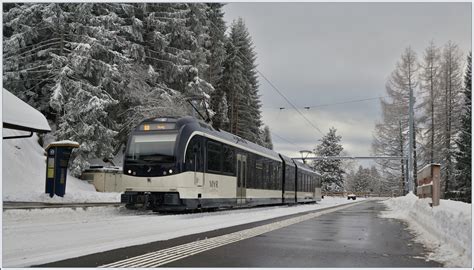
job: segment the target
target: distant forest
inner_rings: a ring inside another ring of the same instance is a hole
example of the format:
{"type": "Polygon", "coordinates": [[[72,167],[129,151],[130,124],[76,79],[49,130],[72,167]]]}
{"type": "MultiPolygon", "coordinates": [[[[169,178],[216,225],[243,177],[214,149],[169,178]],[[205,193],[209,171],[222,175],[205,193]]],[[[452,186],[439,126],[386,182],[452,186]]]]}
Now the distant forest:
{"type": "Polygon", "coordinates": [[[266,147],[272,148],[269,128],[263,125],[261,118],[259,87],[255,61],[257,56],[250,36],[243,20],[238,18],[228,28],[223,19],[223,4],[215,3],[31,3],[4,3],[3,9],[3,84],[5,88],[44,114],[53,128],[57,140],[67,139],[79,142],[81,146],[75,154],[71,167],[73,175],[78,175],[89,166],[89,160],[97,158],[111,158],[120,152],[132,127],[144,119],[157,116],[179,116],[192,114],[192,101],[203,115],[209,115],[215,126],[266,147]]]}

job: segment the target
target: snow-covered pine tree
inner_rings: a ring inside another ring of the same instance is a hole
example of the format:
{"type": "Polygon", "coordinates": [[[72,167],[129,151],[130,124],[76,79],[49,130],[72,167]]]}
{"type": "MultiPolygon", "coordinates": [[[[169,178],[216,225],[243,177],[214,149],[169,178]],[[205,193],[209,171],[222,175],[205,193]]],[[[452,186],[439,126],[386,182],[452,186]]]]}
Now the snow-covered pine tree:
{"type": "Polygon", "coordinates": [[[458,184],[457,189],[466,191],[465,197],[467,202],[471,203],[472,177],[472,173],[471,169],[472,163],[472,157],[471,153],[472,149],[472,128],[471,124],[472,118],[472,87],[471,83],[472,79],[472,53],[469,53],[467,60],[467,66],[464,77],[464,89],[463,93],[464,97],[464,103],[461,121],[461,128],[456,142],[458,150],[455,154],[456,166],[455,164],[456,172],[456,183],[458,184]]]}
{"type": "MultiPolygon", "coordinates": [[[[342,160],[328,160],[321,160],[315,161],[311,164],[315,171],[321,173],[322,177],[322,191],[337,192],[344,190],[344,181],[343,174],[345,173],[342,167],[342,160]]],[[[336,128],[330,128],[329,132],[320,139],[320,144],[317,145],[313,151],[316,156],[339,156],[343,149],[341,142],[342,138],[340,135],[336,135],[336,128]]]]}
{"type": "Polygon", "coordinates": [[[269,149],[273,149],[273,145],[271,136],[270,129],[268,125],[265,125],[263,129],[261,129],[260,136],[260,141],[262,142],[262,146],[263,146],[269,149]]]}
{"type": "Polygon", "coordinates": [[[224,67],[224,63],[226,56],[226,51],[225,47],[226,39],[225,34],[226,28],[224,20],[224,15],[222,8],[224,4],[218,3],[209,3],[208,15],[209,25],[209,39],[206,47],[209,49],[209,53],[207,61],[209,66],[207,70],[204,74],[204,79],[214,86],[215,90],[211,95],[211,109],[216,113],[212,119],[213,125],[216,127],[221,128],[228,125],[229,120],[227,114],[228,111],[227,100],[224,90],[220,88],[224,67]]]}
{"type": "Polygon", "coordinates": [[[383,183],[380,175],[378,171],[374,165],[369,168],[365,168],[360,165],[357,171],[351,170],[346,176],[347,180],[346,182],[347,184],[346,191],[351,192],[361,192],[381,194],[390,192],[382,189],[383,183]]]}
{"type": "Polygon", "coordinates": [[[461,54],[457,45],[450,41],[444,46],[441,60],[440,85],[441,90],[437,101],[435,113],[435,120],[437,124],[438,133],[436,134],[435,140],[441,143],[440,155],[441,171],[441,184],[445,195],[455,188],[454,177],[454,153],[456,148],[455,139],[456,135],[460,129],[462,102],[462,77],[461,54]]]}
{"type": "Polygon", "coordinates": [[[250,141],[255,142],[259,142],[259,129],[261,125],[260,104],[258,93],[258,83],[256,74],[255,55],[250,35],[242,19],[238,19],[232,23],[228,40],[226,46],[227,57],[224,63],[224,70],[222,79],[219,88],[224,90],[227,98],[228,108],[229,124],[225,129],[250,141]]]}
{"type": "Polygon", "coordinates": [[[153,68],[160,73],[161,82],[170,88],[183,93],[188,83],[188,72],[193,66],[191,62],[192,57],[191,46],[193,39],[193,32],[187,27],[188,15],[190,11],[188,4],[184,3],[147,3],[143,6],[144,18],[146,27],[145,34],[144,33],[146,46],[145,45],[146,58],[151,61],[153,68]]]}
{"type": "Polygon", "coordinates": [[[77,176],[89,165],[88,161],[93,158],[108,158],[112,156],[117,125],[115,116],[110,114],[111,108],[119,102],[113,98],[123,94],[122,73],[127,72],[125,68],[131,60],[121,53],[120,43],[124,39],[117,35],[121,22],[119,18],[102,4],[84,4],[68,4],[69,10],[69,31],[64,35],[68,37],[65,46],[69,51],[64,60],[60,75],[53,88],[50,104],[60,115],[56,132],[58,139],[67,139],[78,141],[81,145],[75,153],[71,166],[71,172],[77,176]]]}
{"type": "Polygon", "coordinates": [[[382,185],[383,181],[380,174],[375,165],[372,165],[370,168],[370,178],[371,176],[370,192],[375,192],[380,194],[383,192],[382,189],[382,185]]]}
{"type": "MultiPolygon", "coordinates": [[[[256,55],[255,50],[252,39],[242,19],[237,21],[237,22],[242,30],[242,35],[245,40],[242,47],[242,55],[244,58],[244,75],[247,81],[247,88],[244,88],[245,94],[248,98],[248,109],[250,116],[247,120],[249,121],[249,132],[251,136],[249,140],[258,144],[260,140],[260,128],[262,124],[261,117],[261,110],[260,112],[261,105],[260,96],[258,92],[259,83],[258,82],[258,77],[256,67],[256,55]]],[[[260,142],[261,144],[264,142],[260,142]]]]}
{"type": "Polygon", "coordinates": [[[190,36],[189,49],[191,53],[190,57],[190,61],[193,67],[197,68],[199,74],[204,74],[208,71],[209,67],[207,60],[210,55],[209,47],[208,46],[210,42],[210,33],[211,29],[213,29],[209,22],[208,15],[209,9],[209,5],[204,3],[189,3],[188,5],[189,11],[186,15],[187,19],[186,22],[186,26],[189,30],[191,35],[190,36]]]}
{"type": "MultiPolygon", "coordinates": [[[[417,64],[415,51],[408,47],[401,56],[401,58],[386,85],[386,89],[389,99],[387,100],[381,100],[382,110],[382,121],[376,124],[375,129],[374,140],[372,146],[375,155],[388,156],[405,156],[405,148],[407,148],[409,123],[408,119],[409,109],[409,89],[415,90],[418,83],[416,79],[417,75],[417,64]]],[[[405,188],[405,165],[403,161],[389,160],[376,160],[376,161],[387,180],[390,189],[396,189],[397,185],[395,180],[399,179],[398,190],[399,194],[402,194],[405,188]]],[[[414,144],[413,169],[414,179],[416,179],[417,166],[416,145],[416,137],[417,131],[415,118],[414,123],[414,144]]]]}
{"type": "Polygon", "coordinates": [[[372,182],[370,169],[359,166],[358,170],[355,175],[352,184],[352,192],[370,192],[371,189],[373,189],[371,185],[372,185],[372,182]]]}
{"type": "Polygon", "coordinates": [[[346,169],[344,185],[346,193],[347,192],[352,192],[354,189],[354,184],[356,171],[352,168],[349,170],[346,169]]]}
{"type": "Polygon", "coordinates": [[[45,4],[37,3],[13,3],[4,5],[3,18],[3,86],[17,96],[46,115],[50,120],[55,113],[49,108],[49,99],[52,88],[63,64],[61,63],[63,55],[67,53],[64,34],[67,30],[67,5],[56,3],[45,4]]]}
{"type": "Polygon", "coordinates": [[[423,143],[424,163],[433,163],[439,159],[440,143],[435,141],[435,134],[438,128],[435,121],[436,99],[438,98],[440,89],[440,50],[435,45],[433,41],[432,41],[429,46],[425,49],[423,61],[421,65],[420,78],[420,86],[422,97],[422,101],[419,106],[422,110],[419,120],[420,124],[425,126],[425,131],[423,135],[427,136],[426,139],[423,143]]]}

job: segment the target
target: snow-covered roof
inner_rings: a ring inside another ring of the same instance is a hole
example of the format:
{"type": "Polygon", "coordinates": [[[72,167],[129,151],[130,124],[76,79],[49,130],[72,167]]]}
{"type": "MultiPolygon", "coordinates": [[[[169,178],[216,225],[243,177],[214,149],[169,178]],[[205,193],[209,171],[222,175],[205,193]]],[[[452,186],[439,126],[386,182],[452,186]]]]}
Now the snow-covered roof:
{"type": "Polygon", "coordinates": [[[43,114],[26,103],[5,89],[3,87],[3,127],[5,128],[44,133],[52,131],[46,119],[46,118],[43,114]]]}
{"type": "Polygon", "coordinates": [[[47,150],[52,147],[60,147],[58,146],[68,147],[77,148],[81,145],[77,142],[68,140],[64,140],[62,141],[58,141],[52,142],[46,147],[46,151],[47,150]]]}

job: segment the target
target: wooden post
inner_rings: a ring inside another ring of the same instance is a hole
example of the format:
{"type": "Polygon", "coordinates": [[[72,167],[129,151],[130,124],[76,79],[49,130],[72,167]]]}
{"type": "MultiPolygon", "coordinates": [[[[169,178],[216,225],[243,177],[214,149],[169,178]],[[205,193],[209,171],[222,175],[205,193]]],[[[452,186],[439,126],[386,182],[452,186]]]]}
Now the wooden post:
{"type": "Polygon", "coordinates": [[[441,193],[440,186],[440,165],[438,164],[431,164],[432,168],[432,206],[438,206],[440,202],[440,197],[441,193]]]}

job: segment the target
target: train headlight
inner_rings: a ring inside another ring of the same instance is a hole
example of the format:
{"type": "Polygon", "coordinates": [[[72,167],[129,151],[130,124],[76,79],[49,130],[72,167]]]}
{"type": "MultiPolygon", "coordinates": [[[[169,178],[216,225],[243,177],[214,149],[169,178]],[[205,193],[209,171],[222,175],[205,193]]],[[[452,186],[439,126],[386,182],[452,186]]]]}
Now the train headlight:
{"type": "Polygon", "coordinates": [[[166,171],[163,171],[163,175],[166,175],[167,174],[166,171]]]}
{"type": "Polygon", "coordinates": [[[128,170],[128,174],[131,174],[133,172],[130,170],[128,170]]]}
{"type": "Polygon", "coordinates": [[[171,170],[170,168],[169,173],[172,174],[173,172],[172,168],[171,170]]]}

